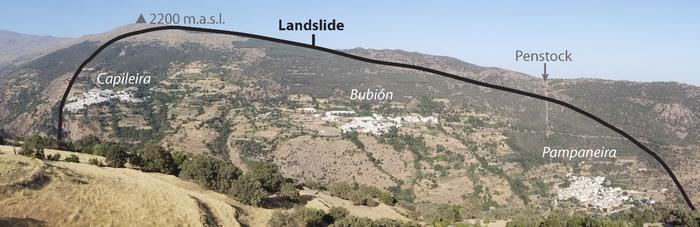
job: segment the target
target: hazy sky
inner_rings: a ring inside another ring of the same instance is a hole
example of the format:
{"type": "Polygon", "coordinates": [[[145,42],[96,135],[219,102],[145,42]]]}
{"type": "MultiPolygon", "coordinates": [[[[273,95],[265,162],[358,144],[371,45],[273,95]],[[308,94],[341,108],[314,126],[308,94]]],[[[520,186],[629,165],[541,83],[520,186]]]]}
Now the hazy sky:
{"type": "Polygon", "coordinates": [[[215,28],[253,33],[310,43],[310,32],[278,32],[278,19],[289,21],[302,21],[310,19],[337,19],[345,23],[345,32],[317,32],[317,45],[341,49],[359,47],[383,49],[399,49],[430,54],[451,56],[477,65],[501,67],[534,75],[541,75],[542,63],[515,62],[515,50],[536,51],[562,51],[566,48],[573,53],[573,63],[548,63],[549,77],[560,78],[589,77],[641,81],[677,81],[700,86],[700,1],[453,1],[436,1],[432,4],[425,1],[355,1],[351,3],[335,1],[288,1],[281,3],[271,1],[239,2],[230,0],[221,2],[187,1],[26,1],[0,2],[0,29],[32,34],[72,37],[103,32],[128,23],[134,23],[140,13],[178,13],[182,15],[214,15],[221,12],[226,24],[215,28]]]}

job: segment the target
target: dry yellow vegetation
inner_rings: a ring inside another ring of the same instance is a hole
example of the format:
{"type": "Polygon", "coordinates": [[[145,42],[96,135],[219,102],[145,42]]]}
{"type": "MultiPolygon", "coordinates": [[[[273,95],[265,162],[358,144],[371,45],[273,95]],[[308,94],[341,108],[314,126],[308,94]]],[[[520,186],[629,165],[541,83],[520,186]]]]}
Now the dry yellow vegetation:
{"type": "MultiPolygon", "coordinates": [[[[239,226],[243,223],[248,226],[266,226],[275,210],[248,206],[219,193],[204,189],[198,185],[173,176],[157,173],[148,173],[133,169],[100,167],[83,163],[92,158],[104,159],[98,156],[48,149],[44,150],[46,154],[60,153],[63,159],[71,154],[78,154],[82,163],[72,163],[61,161],[48,161],[15,155],[21,148],[9,146],[0,146],[0,225],[12,223],[57,226],[239,226]]],[[[333,197],[325,193],[316,193],[306,206],[327,210],[328,206],[346,207],[355,216],[371,218],[390,218],[400,220],[408,220],[399,208],[383,205],[373,208],[352,205],[349,201],[333,197]]]]}
{"type": "Polygon", "coordinates": [[[183,181],[176,177],[154,173],[144,173],[137,170],[121,168],[105,168],[84,164],[63,162],[41,161],[36,159],[9,154],[12,150],[5,145],[0,151],[0,179],[0,216],[5,219],[10,218],[18,220],[35,220],[51,226],[204,226],[212,225],[229,226],[241,226],[236,218],[238,214],[235,201],[227,201],[225,196],[202,189],[193,183],[183,181]]]}

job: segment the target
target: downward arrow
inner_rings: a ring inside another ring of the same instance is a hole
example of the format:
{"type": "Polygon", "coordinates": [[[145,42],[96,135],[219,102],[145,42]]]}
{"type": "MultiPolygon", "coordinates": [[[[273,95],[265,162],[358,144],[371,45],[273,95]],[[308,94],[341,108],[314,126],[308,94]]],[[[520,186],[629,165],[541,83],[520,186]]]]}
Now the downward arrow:
{"type": "Polygon", "coordinates": [[[544,65],[544,73],[542,75],[543,79],[546,81],[549,75],[547,73],[547,66],[545,62],[544,65]]]}

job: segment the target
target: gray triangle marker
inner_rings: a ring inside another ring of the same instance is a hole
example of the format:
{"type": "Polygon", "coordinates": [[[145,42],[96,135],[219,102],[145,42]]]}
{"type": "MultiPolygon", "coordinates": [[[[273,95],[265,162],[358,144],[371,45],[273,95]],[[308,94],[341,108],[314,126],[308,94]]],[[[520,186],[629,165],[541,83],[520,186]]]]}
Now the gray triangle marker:
{"type": "Polygon", "coordinates": [[[142,14],[141,13],[136,22],[137,24],[140,23],[146,23],[146,21],[142,14]]]}

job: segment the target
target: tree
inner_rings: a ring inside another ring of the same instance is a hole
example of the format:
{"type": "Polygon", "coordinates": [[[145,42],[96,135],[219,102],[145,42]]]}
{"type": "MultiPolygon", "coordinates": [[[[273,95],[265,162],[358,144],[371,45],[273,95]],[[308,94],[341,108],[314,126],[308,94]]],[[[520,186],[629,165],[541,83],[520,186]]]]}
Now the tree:
{"type": "Polygon", "coordinates": [[[256,178],[248,174],[245,174],[237,179],[233,184],[230,190],[229,195],[236,198],[241,202],[250,205],[257,206],[268,196],[262,185],[256,178]]]}
{"type": "Polygon", "coordinates": [[[221,160],[207,155],[198,155],[190,159],[185,160],[180,167],[181,170],[179,176],[184,179],[191,180],[206,188],[225,193],[231,188],[233,183],[241,174],[240,169],[228,161],[221,160]]]}
{"type": "Polygon", "coordinates": [[[101,152],[104,157],[106,162],[106,166],[117,168],[123,168],[127,162],[130,156],[127,152],[125,148],[116,143],[107,143],[100,146],[102,150],[101,152]]]}
{"type": "Polygon", "coordinates": [[[271,193],[279,191],[281,186],[284,181],[284,177],[282,175],[279,171],[279,167],[273,163],[268,162],[256,161],[250,161],[247,163],[249,170],[249,174],[261,183],[266,191],[271,193]]]}
{"type": "Polygon", "coordinates": [[[79,157],[73,154],[72,153],[69,157],[65,158],[64,162],[65,161],[68,162],[79,163],[80,161],[79,162],[79,157]]]}
{"type": "Polygon", "coordinates": [[[164,148],[160,146],[152,144],[149,144],[139,151],[139,156],[142,158],[141,169],[148,172],[158,172],[173,175],[177,174],[177,167],[172,157],[168,151],[164,148]]]}
{"type": "Polygon", "coordinates": [[[286,183],[282,184],[280,191],[281,196],[291,200],[298,200],[300,197],[299,191],[296,189],[292,183],[286,183]]]}

